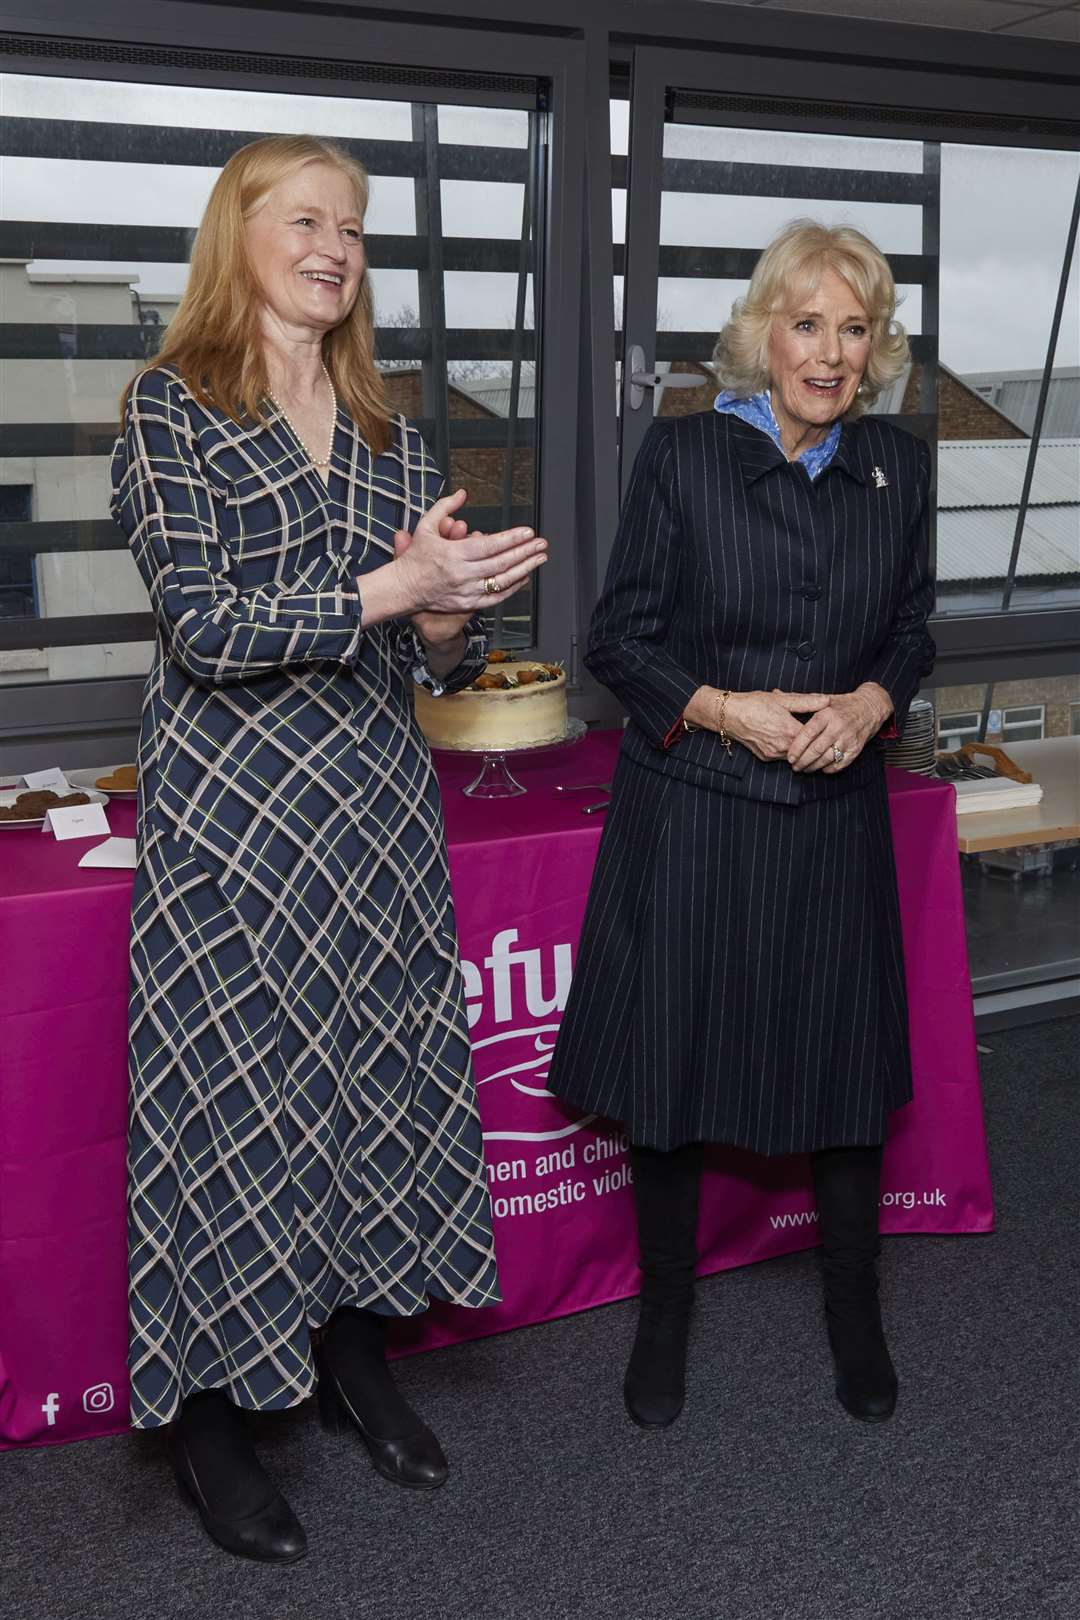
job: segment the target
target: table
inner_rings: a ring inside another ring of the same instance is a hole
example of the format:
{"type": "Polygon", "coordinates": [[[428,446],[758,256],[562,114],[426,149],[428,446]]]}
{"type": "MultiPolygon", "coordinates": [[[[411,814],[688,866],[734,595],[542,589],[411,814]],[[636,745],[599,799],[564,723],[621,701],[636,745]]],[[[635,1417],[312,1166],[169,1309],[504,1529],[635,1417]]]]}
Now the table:
{"type": "MultiPolygon", "coordinates": [[[[59,843],[38,832],[0,832],[0,1447],[53,1443],[125,1428],[126,1279],[124,1201],[127,951],[131,873],[77,868],[87,843],[59,843]]],[[[438,1304],[397,1335],[403,1353],[536,1322],[633,1294],[638,1286],[626,1139],[604,1122],[575,1114],[545,1092],[543,1080],[565,998],[602,820],[579,809],[598,795],[555,793],[559,781],[601,782],[612,775],[620,734],[602,732],[563,752],[525,758],[519,770],[527,795],[502,801],[467,800],[460,791],[475,770],[475,761],[440,758],[452,875],[504,1296],[500,1306],[474,1313],[438,1304]]],[[[985,1232],[992,1227],[992,1207],[976,1061],[951,787],[895,771],[888,773],[910,993],[915,1102],[894,1116],[884,1175],[882,1222],[885,1232],[985,1232]]],[[[732,1150],[711,1149],[703,1187],[700,1243],[703,1274],[811,1245],[815,1219],[805,1158],[762,1160],[732,1150]]],[[[107,810],[114,834],[133,832],[133,806],[114,799],[107,810]]]]}
{"type": "Polygon", "coordinates": [[[970,853],[1056,843],[1080,838],[1080,736],[1062,736],[1009,744],[1007,750],[1010,758],[1044,787],[1044,796],[1038,805],[1006,812],[970,812],[958,817],[958,841],[960,852],[970,853]]]}

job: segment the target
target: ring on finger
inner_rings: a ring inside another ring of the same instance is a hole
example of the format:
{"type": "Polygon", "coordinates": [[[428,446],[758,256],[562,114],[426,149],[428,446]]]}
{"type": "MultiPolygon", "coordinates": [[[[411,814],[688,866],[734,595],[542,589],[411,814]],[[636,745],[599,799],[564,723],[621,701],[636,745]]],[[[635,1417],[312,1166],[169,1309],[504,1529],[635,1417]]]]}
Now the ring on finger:
{"type": "Polygon", "coordinates": [[[845,751],[840,748],[839,744],[834,742],[832,746],[832,759],[834,764],[838,765],[842,764],[846,756],[845,751]]]}
{"type": "Polygon", "coordinates": [[[497,576],[490,576],[484,580],[483,585],[484,592],[489,595],[498,594],[500,588],[497,576]]]}

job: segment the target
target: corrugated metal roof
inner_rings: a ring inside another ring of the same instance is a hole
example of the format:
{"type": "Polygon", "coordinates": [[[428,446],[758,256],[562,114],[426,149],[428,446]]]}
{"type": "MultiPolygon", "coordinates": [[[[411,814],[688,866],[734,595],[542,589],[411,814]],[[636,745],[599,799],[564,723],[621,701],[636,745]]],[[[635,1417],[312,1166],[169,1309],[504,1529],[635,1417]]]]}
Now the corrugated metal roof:
{"type": "MultiPolygon", "coordinates": [[[[454,387],[488,409],[496,416],[508,418],[510,406],[510,375],[492,377],[471,379],[458,381],[451,378],[454,387]]],[[[532,418],[535,413],[535,372],[531,363],[524,363],[521,370],[517,414],[519,418],[532,418]]]]}
{"type": "MultiPolygon", "coordinates": [[[[966,374],[963,381],[993,404],[1027,433],[1032,432],[1042,377],[1041,371],[966,374]]],[[[1080,367],[1058,367],[1051,376],[1042,431],[1046,436],[1072,436],[1080,433],[1080,367]]]]}
{"type": "MultiPolygon", "coordinates": [[[[1018,507],[985,510],[939,508],[937,520],[937,576],[940,583],[1005,578],[1014,537],[1018,507]]],[[[1080,574],[1080,504],[1028,509],[1018,561],[1017,577],[1080,574]]]]}
{"type": "MultiPolygon", "coordinates": [[[[461,392],[467,395],[489,410],[496,416],[504,419],[508,418],[510,409],[510,388],[508,383],[503,384],[501,388],[479,390],[474,381],[453,385],[461,392]]],[[[535,387],[522,385],[519,390],[517,415],[519,419],[531,419],[535,413],[535,387]]]]}
{"type": "MultiPolygon", "coordinates": [[[[1080,378],[1053,378],[1049,388],[1042,426],[1042,434],[1051,436],[1075,434],[1080,430],[1080,378]]],[[[1031,433],[1034,426],[1041,379],[1006,381],[997,392],[994,401],[999,409],[1027,433],[1031,433]]]]}
{"type": "MultiPolygon", "coordinates": [[[[1018,507],[1030,444],[1029,440],[957,440],[938,443],[938,509],[1018,507]]],[[[1036,457],[1030,501],[1032,505],[1080,502],[1080,438],[1041,440],[1036,457]]]]}

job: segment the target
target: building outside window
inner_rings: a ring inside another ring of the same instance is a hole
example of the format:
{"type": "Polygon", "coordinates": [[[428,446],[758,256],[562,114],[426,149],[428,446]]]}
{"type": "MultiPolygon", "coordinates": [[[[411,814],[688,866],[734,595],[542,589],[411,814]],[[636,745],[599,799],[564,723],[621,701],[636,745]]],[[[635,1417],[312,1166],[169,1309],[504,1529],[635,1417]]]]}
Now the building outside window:
{"type": "MultiPolygon", "coordinates": [[[[1024,741],[1040,739],[1046,735],[1046,707],[1042,703],[991,710],[988,718],[987,739],[993,741],[1024,741]]],[[[939,747],[942,751],[956,750],[966,741],[979,739],[981,711],[973,710],[959,713],[940,714],[937,720],[939,747]]],[[[1080,704],[1072,704],[1070,710],[1080,710],[1080,704]]]]}
{"type": "Polygon", "coordinates": [[[980,725],[980,714],[977,710],[963,713],[938,716],[937,724],[938,732],[938,746],[940,751],[957,751],[965,741],[978,740],[980,725]]]}
{"type": "Polygon", "coordinates": [[[1045,705],[1039,704],[1005,709],[1002,714],[1001,736],[1003,741],[1024,741],[1041,739],[1045,733],[1045,705]]]}

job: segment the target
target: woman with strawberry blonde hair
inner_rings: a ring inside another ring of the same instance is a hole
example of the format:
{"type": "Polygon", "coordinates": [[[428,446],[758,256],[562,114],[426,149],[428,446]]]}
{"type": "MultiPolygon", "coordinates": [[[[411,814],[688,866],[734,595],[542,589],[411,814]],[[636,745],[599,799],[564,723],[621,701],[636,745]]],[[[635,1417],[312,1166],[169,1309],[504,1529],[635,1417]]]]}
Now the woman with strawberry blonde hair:
{"type": "Polygon", "coordinates": [[[400,1485],[433,1488],[448,1472],[439,1442],[399,1393],[384,1361],[386,1319],[423,1312],[432,1297],[480,1307],[499,1297],[437,782],[409,698],[415,680],[437,695],[467,685],[484,663],[479,607],[498,605],[544,560],[547,544],[527,529],[469,535],[418,433],[388,411],[373,354],[373,309],[362,235],[369,183],[361,165],[328,143],[306,136],[264,138],[233,154],[214,187],[193,251],[189,285],[157,359],[128,389],[113,465],[113,509],[149,591],[159,630],[143,711],[131,988],[129,1187],[132,1423],[143,1429],[171,1424],[172,1460],[210,1535],[230,1552],[277,1563],[303,1556],[305,1531],[258,1461],[243,1414],[292,1407],[317,1388],[325,1420],[357,1429],[378,1471],[400,1485]]]}

